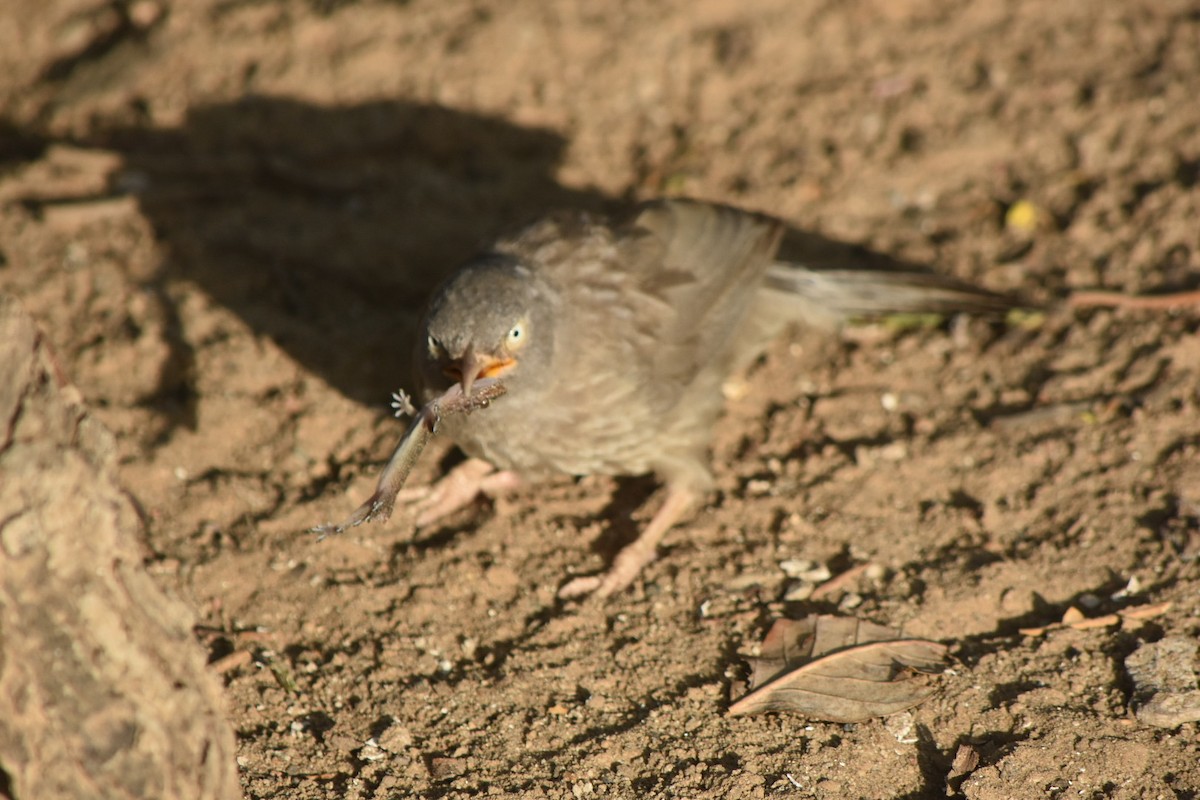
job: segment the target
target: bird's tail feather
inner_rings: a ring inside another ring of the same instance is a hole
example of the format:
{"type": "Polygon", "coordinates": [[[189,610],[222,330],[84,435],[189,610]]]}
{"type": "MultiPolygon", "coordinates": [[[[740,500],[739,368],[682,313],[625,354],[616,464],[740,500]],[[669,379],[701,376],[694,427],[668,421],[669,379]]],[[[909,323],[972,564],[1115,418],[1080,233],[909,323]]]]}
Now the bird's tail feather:
{"type": "Polygon", "coordinates": [[[816,270],[785,262],[776,262],[768,269],[765,288],[801,298],[805,307],[811,307],[810,312],[838,321],[900,313],[921,312],[948,313],[959,312],[982,313],[1003,313],[1020,304],[1012,298],[946,276],[912,271],[853,270],[840,269],[816,270]]]}

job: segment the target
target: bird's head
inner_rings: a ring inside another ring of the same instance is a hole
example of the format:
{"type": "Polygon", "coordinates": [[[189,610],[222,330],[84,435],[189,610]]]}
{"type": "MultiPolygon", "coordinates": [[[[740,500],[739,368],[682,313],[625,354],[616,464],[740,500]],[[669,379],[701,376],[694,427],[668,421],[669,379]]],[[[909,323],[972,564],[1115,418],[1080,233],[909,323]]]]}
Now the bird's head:
{"type": "Polygon", "coordinates": [[[484,378],[498,378],[508,386],[529,383],[548,368],[553,348],[553,293],[529,268],[509,256],[490,254],[470,262],[453,275],[434,295],[427,309],[420,339],[417,344],[417,362],[427,388],[446,385],[447,379],[461,383],[464,395],[469,395],[475,381],[484,378]]]}

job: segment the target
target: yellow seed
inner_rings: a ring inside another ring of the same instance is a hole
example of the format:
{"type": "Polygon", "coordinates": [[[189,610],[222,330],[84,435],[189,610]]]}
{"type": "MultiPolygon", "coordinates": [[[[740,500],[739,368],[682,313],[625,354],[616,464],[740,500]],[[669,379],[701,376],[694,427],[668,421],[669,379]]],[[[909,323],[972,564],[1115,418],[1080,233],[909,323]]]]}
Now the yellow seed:
{"type": "Polygon", "coordinates": [[[1034,232],[1043,225],[1046,216],[1044,211],[1038,206],[1027,200],[1019,200],[1010,206],[1005,215],[1005,226],[1016,233],[1029,234],[1034,232]]]}

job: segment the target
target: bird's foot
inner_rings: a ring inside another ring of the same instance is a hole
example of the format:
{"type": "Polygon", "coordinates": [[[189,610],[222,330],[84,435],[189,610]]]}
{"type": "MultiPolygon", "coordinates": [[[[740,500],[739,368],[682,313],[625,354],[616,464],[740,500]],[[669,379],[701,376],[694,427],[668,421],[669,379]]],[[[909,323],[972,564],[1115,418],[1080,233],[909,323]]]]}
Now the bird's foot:
{"type": "Polygon", "coordinates": [[[600,575],[577,577],[567,582],[558,590],[558,597],[562,599],[575,599],[590,595],[603,599],[630,586],[641,573],[643,569],[657,558],[656,543],[647,544],[640,538],[619,552],[608,571],[600,575]]]}
{"type": "Polygon", "coordinates": [[[482,459],[470,458],[452,469],[448,474],[429,486],[405,488],[398,496],[398,501],[409,506],[416,515],[416,526],[421,527],[429,525],[471,504],[481,494],[493,497],[512,491],[520,485],[520,478],[514,471],[496,470],[494,466],[482,459]]]}
{"type": "Polygon", "coordinates": [[[608,571],[600,575],[578,577],[569,581],[558,590],[559,599],[577,599],[587,596],[605,598],[625,589],[635,581],[645,567],[656,559],[658,545],[665,533],[691,509],[697,498],[697,492],[681,487],[670,487],[664,503],[635,541],[629,544],[618,553],[608,571]]]}

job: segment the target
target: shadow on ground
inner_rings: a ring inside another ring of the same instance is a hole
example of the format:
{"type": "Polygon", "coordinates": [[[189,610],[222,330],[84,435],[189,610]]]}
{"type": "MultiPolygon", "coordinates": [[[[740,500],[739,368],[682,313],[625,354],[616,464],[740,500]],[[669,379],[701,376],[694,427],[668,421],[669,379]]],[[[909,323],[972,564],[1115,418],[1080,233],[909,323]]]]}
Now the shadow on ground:
{"type": "Polygon", "coordinates": [[[164,282],[186,281],[200,286],[211,298],[237,313],[255,332],[276,342],[303,366],[355,400],[378,405],[409,375],[409,342],[425,296],[447,272],[506,227],[556,206],[597,207],[601,197],[562,188],[554,177],[566,144],[557,134],[439,107],[396,101],[341,107],[319,107],[285,99],[256,97],[232,104],[202,106],[189,113],[185,126],[169,131],[127,127],[102,133],[91,143],[122,153],[126,168],[114,178],[113,191],[134,193],[167,253],[160,274],[164,282]]]}
{"type": "MultiPolygon", "coordinates": [[[[440,280],[497,235],[556,207],[612,212],[629,201],[561,186],[555,177],[568,143],[559,134],[433,105],[396,101],[324,108],[284,98],[251,96],[238,102],[194,107],[181,127],[166,130],[133,124],[103,128],[80,145],[119,152],[124,166],[111,177],[109,193],[134,195],[164,249],[164,259],[149,287],[175,328],[170,338],[173,362],[162,371],[170,380],[155,397],[170,425],[195,426],[192,345],[181,329],[172,287],[184,282],[200,287],[211,299],[235,312],[257,335],[274,341],[302,366],[357,402],[382,406],[392,391],[409,381],[411,340],[425,297],[440,280]]],[[[914,268],[881,254],[811,233],[791,230],[781,251],[785,258],[824,267],[914,268]]],[[[22,140],[44,145],[48,142],[30,132],[22,140]]]]}

